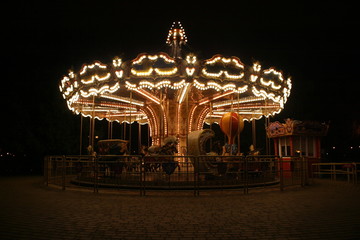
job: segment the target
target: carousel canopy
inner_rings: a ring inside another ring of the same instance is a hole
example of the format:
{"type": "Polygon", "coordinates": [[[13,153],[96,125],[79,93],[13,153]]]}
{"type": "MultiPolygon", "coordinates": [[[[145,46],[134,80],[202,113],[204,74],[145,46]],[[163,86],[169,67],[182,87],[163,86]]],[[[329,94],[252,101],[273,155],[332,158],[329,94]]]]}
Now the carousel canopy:
{"type": "Polygon", "coordinates": [[[170,123],[172,117],[177,118],[176,123],[186,110],[185,119],[189,121],[187,128],[191,131],[192,117],[200,118],[199,122],[192,124],[200,125],[205,122],[210,122],[218,121],[224,113],[231,111],[236,112],[246,120],[257,119],[280,113],[288,99],[292,86],[290,78],[286,78],[282,72],[272,67],[265,69],[258,61],[246,66],[238,57],[232,56],[215,55],[209,59],[202,60],[192,53],[185,53],[180,49],[188,42],[184,29],[179,22],[174,22],[170,30],[166,42],[170,48],[169,54],[164,52],[154,54],[142,53],[132,60],[127,60],[116,57],[109,63],[104,63],[97,61],[84,65],[77,71],[72,70],[60,80],[59,89],[70,110],[77,114],[112,121],[122,121],[146,123],[157,116],[162,116],[162,126],[166,128],[166,122],[170,123]]]}

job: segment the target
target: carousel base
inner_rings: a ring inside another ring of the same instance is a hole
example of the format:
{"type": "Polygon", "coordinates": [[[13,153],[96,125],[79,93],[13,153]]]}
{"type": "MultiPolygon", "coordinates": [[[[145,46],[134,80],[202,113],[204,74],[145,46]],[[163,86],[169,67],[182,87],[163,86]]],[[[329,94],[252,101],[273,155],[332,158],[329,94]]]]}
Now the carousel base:
{"type": "Polygon", "coordinates": [[[228,189],[240,189],[245,187],[250,188],[269,186],[279,184],[279,179],[268,177],[253,177],[246,181],[243,179],[237,179],[225,177],[215,177],[201,178],[195,182],[193,176],[175,176],[163,175],[160,177],[147,176],[145,181],[140,181],[139,177],[133,176],[133,179],[129,179],[129,175],[124,180],[119,177],[99,177],[95,182],[95,178],[76,178],[71,180],[71,184],[84,187],[94,187],[95,185],[99,188],[122,189],[137,189],[160,190],[188,190],[201,189],[205,190],[228,189]]]}

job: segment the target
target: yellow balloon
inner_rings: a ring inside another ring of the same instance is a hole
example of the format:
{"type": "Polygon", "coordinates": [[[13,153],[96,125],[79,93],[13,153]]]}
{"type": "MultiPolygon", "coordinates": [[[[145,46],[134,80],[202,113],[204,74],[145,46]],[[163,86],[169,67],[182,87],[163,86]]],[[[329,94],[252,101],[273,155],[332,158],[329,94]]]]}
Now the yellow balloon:
{"type": "Polygon", "coordinates": [[[233,144],[235,136],[236,136],[243,130],[244,126],[244,122],[242,117],[240,116],[235,112],[226,112],[222,117],[220,121],[220,127],[223,132],[227,135],[229,144],[233,144]]]}

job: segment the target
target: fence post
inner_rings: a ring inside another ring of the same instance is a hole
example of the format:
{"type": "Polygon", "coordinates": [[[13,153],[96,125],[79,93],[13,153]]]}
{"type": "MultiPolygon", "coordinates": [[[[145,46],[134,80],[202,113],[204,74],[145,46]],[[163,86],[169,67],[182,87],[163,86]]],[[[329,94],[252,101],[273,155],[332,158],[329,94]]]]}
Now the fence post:
{"type": "Polygon", "coordinates": [[[194,190],[194,196],[196,196],[196,168],[197,170],[196,165],[196,158],[194,158],[193,161],[193,168],[194,166],[193,176],[194,186],[193,184],[194,190]]]}
{"type": "Polygon", "coordinates": [[[45,156],[44,159],[44,183],[47,187],[48,186],[49,180],[49,156],[45,156]]]}
{"type": "Polygon", "coordinates": [[[140,177],[139,181],[140,189],[140,194],[139,192],[140,196],[143,196],[143,188],[141,187],[143,187],[142,183],[143,185],[142,176],[143,172],[142,171],[142,163],[140,158],[139,162],[140,166],[140,177]]]}
{"type": "Polygon", "coordinates": [[[62,157],[62,190],[65,190],[66,189],[65,185],[66,185],[65,181],[66,183],[66,158],[64,154],[62,157]]]}
{"type": "Polygon", "coordinates": [[[283,168],[283,164],[282,157],[279,157],[280,171],[280,190],[283,191],[284,189],[284,183],[283,168]]]}
{"type": "Polygon", "coordinates": [[[248,157],[244,157],[244,194],[248,194],[248,157]]]}
{"type": "Polygon", "coordinates": [[[307,169],[306,164],[305,157],[301,157],[301,187],[304,187],[307,183],[307,179],[306,177],[307,173],[307,169]]]}
{"type": "Polygon", "coordinates": [[[357,184],[357,163],[353,163],[354,165],[353,172],[354,170],[353,183],[356,184],[357,184]]]}
{"type": "Polygon", "coordinates": [[[300,167],[301,181],[300,183],[301,187],[304,187],[305,184],[304,183],[305,180],[303,179],[305,178],[304,175],[304,161],[303,157],[300,157],[299,159],[300,163],[300,167]]]}
{"type": "Polygon", "coordinates": [[[336,166],[333,162],[332,167],[332,173],[333,177],[332,177],[335,182],[336,180],[336,166]]]}
{"type": "Polygon", "coordinates": [[[310,184],[309,181],[309,168],[308,159],[305,157],[303,157],[304,161],[304,165],[305,169],[304,168],[305,172],[305,185],[309,185],[310,184]]]}
{"type": "Polygon", "coordinates": [[[92,155],[91,154],[91,159],[93,163],[94,179],[94,193],[98,193],[98,163],[97,159],[98,160],[96,156],[92,155]]]}
{"type": "Polygon", "coordinates": [[[140,159],[139,157],[140,167],[140,196],[145,196],[145,182],[146,178],[145,171],[146,173],[145,168],[145,158],[143,155],[140,159]]]}
{"type": "Polygon", "coordinates": [[[199,161],[198,157],[194,157],[194,177],[193,175],[194,179],[194,196],[199,196],[199,188],[198,190],[199,184],[199,161]]]}

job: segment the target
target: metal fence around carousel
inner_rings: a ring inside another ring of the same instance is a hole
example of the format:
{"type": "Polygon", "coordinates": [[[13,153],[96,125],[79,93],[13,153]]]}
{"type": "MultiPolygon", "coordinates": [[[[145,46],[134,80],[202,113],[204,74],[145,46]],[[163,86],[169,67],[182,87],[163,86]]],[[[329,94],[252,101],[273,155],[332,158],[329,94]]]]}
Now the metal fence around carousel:
{"type": "Polygon", "coordinates": [[[308,168],[307,159],[302,157],[288,158],[283,158],[276,156],[179,156],[135,156],[104,155],[102,156],[78,155],[76,156],[46,156],[44,163],[44,181],[46,185],[56,185],[63,189],[76,187],[89,188],[96,192],[102,189],[113,189],[120,190],[129,189],[138,190],[140,195],[144,195],[153,190],[174,190],[191,191],[197,197],[201,191],[231,189],[244,194],[249,193],[249,189],[260,188],[276,188],[282,191],[287,187],[297,185],[303,186],[308,183],[308,168]]]}
{"type": "Polygon", "coordinates": [[[360,163],[356,162],[323,162],[321,163],[313,163],[312,166],[312,171],[313,177],[320,178],[329,179],[333,181],[337,181],[338,180],[342,181],[346,181],[349,183],[357,184],[358,182],[358,178],[360,175],[360,163]]]}

